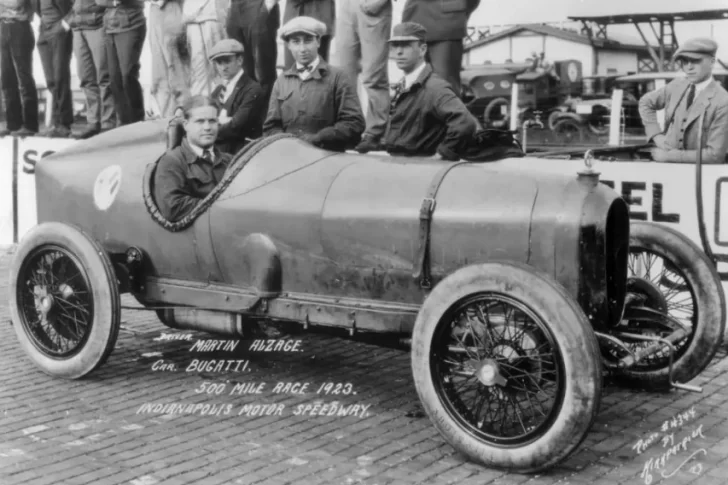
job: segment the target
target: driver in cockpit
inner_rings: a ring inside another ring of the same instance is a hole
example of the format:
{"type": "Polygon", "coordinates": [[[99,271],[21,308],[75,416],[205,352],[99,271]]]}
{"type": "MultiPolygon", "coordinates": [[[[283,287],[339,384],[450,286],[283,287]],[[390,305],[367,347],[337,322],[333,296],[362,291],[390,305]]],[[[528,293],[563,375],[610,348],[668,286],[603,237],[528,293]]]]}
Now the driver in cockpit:
{"type": "Polygon", "coordinates": [[[180,145],[167,151],[161,158],[157,165],[154,182],[154,196],[161,214],[170,222],[177,222],[190,212],[221,180],[233,156],[222,152],[215,148],[219,127],[218,115],[219,111],[218,105],[210,97],[198,95],[190,98],[183,107],[185,137],[180,145]]]}

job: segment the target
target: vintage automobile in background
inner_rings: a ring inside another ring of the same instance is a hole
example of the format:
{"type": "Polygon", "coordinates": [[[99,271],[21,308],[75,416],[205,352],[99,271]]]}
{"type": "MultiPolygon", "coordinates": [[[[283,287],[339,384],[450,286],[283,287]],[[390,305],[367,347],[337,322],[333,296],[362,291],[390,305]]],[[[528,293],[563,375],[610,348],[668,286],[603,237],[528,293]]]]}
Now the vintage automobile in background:
{"type": "Polygon", "coordinates": [[[534,67],[533,62],[473,65],[466,66],[461,72],[462,93],[461,98],[471,112],[486,126],[497,128],[507,128],[510,117],[510,102],[512,86],[516,82],[519,87],[519,126],[536,111],[545,113],[545,118],[566,99],[580,89],[582,72],[581,62],[576,60],[555,61],[548,69],[534,67]]]}
{"type": "Polygon", "coordinates": [[[155,164],[166,148],[179,144],[182,135],[178,124],[159,120],[125,126],[75,144],[39,161],[36,167],[38,223],[21,241],[11,264],[9,297],[12,323],[24,352],[43,371],[58,378],[79,379],[101,366],[113,351],[120,326],[120,293],[130,293],[151,310],[165,308],[159,318],[170,328],[199,330],[235,337],[247,336],[251,323],[280,320],[301,323],[304,329],[336,326],[352,336],[396,337],[410,343],[414,387],[431,422],[455,449],[481,465],[530,473],[554,466],[572,453],[586,437],[599,410],[603,375],[607,371],[626,384],[652,390],[681,389],[700,390],[687,384],[708,365],[722,341],[725,327],[725,298],[714,265],[696,245],[676,231],[658,224],[629,220],[627,202],[598,179],[586,154],[584,170],[568,176],[516,170],[507,159],[488,163],[454,163],[425,159],[327,152],[286,134],[254,141],[236,155],[222,182],[185,218],[175,223],[163,219],[152,196],[155,164]]]}

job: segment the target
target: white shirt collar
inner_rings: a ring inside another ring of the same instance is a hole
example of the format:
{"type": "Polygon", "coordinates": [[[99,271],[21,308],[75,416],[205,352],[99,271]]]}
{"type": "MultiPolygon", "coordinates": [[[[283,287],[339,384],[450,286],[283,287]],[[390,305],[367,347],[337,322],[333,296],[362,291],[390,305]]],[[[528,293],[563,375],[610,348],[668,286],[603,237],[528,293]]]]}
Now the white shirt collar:
{"type": "Polygon", "coordinates": [[[709,78],[699,83],[695,84],[695,96],[697,97],[699,93],[703,90],[710,84],[714,77],[710,76],[709,78]]]}
{"type": "MultiPolygon", "coordinates": [[[[317,56],[315,60],[309,65],[312,66],[311,71],[307,72],[303,72],[299,73],[299,76],[302,77],[306,78],[310,76],[317,67],[319,64],[320,60],[320,56],[317,56]]],[[[299,69],[304,67],[303,65],[296,61],[296,68],[299,69]]]]}
{"type": "Polygon", "coordinates": [[[237,83],[242,76],[244,71],[242,68],[232,79],[225,84],[225,90],[223,98],[224,102],[228,100],[234,90],[234,88],[237,83]]]}
{"type": "Polygon", "coordinates": [[[404,76],[405,82],[405,90],[409,89],[413,85],[420,75],[426,66],[424,61],[420,66],[410,73],[404,76]]]}
{"type": "Polygon", "coordinates": [[[200,147],[195,145],[188,140],[188,144],[189,146],[192,150],[199,158],[203,158],[204,152],[206,150],[212,151],[211,152],[213,156],[213,160],[215,158],[214,147],[210,147],[206,149],[204,149],[200,147]]]}

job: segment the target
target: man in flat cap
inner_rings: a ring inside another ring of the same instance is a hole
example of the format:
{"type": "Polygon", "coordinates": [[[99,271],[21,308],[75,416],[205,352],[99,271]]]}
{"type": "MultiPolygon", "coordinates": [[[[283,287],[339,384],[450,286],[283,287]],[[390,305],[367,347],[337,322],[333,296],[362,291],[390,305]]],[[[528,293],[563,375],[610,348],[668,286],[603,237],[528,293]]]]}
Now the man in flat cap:
{"type": "Polygon", "coordinates": [[[216,145],[221,151],[233,154],[240,150],[247,143],[245,138],[254,139],[262,136],[262,126],[265,116],[267,104],[265,97],[265,93],[260,85],[244,72],[243,65],[244,46],[234,39],[224,39],[216,44],[211,50],[209,55],[210,61],[214,63],[219,77],[225,82],[213,91],[212,98],[218,101],[223,110],[218,117],[220,124],[216,145]]]}
{"type": "Polygon", "coordinates": [[[281,35],[296,62],[278,77],[274,85],[264,126],[264,136],[282,132],[292,133],[313,144],[325,149],[343,151],[355,147],[360,140],[364,127],[364,121],[358,97],[349,77],[339,68],[330,65],[319,56],[318,52],[320,36],[325,32],[325,25],[310,17],[296,17],[281,27],[281,35]]]}
{"type": "Polygon", "coordinates": [[[419,23],[428,30],[427,40],[429,56],[429,61],[435,73],[450,83],[455,91],[459,96],[461,89],[460,72],[462,67],[463,47],[463,40],[467,33],[467,24],[470,16],[478,6],[481,0],[407,0],[402,15],[402,21],[419,23]]]}
{"type": "MultiPolygon", "coordinates": [[[[321,36],[318,53],[324,60],[328,61],[331,40],[334,36],[335,22],[335,0],[286,0],[283,15],[283,22],[286,23],[295,17],[300,16],[308,16],[320,21],[326,26],[326,30],[325,34],[321,36]]],[[[288,68],[294,61],[293,57],[289,50],[286,50],[284,54],[284,65],[288,68]]]]}
{"type": "Polygon", "coordinates": [[[639,102],[639,109],[648,140],[653,141],[656,146],[652,151],[653,159],[659,162],[673,162],[692,163],[697,161],[697,149],[699,145],[698,120],[701,114],[705,114],[702,157],[703,163],[725,163],[728,149],[728,93],[711,77],[718,45],[711,38],[694,38],[685,42],[674,54],[674,60],[685,74],[685,78],[677,78],[665,86],[643,96],[639,102]],[[656,112],[665,108],[665,127],[662,131],[657,122],[656,112]]]}
{"type": "Polygon", "coordinates": [[[390,40],[390,56],[404,73],[404,77],[392,87],[389,118],[383,142],[385,149],[393,155],[434,157],[449,160],[459,160],[466,147],[471,143],[478,128],[477,121],[469,112],[449,83],[433,72],[432,68],[425,60],[427,49],[426,30],[421,24],[406,22],[395,26],[390,40]]]}

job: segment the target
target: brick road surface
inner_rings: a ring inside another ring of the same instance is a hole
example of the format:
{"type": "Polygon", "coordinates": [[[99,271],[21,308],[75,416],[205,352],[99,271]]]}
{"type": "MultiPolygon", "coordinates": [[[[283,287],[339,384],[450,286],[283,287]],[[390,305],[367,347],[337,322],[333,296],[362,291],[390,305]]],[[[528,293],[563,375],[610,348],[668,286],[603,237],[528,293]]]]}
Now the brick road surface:
{"type": "MultiPolygon", "coordinates": [[[[52,378],[38,371],[21,352],[9,320],[7,303],[9,251],[0,249],[0,293],[0,476],[0,484],[68,485],[83,484],[177,485],[186,484],[440,484],[483,485],[585,483],[592,485],[623,484],[720,484],[728,474],[728,362],[723,351],[694,383],[704,386],[703,394],[674,391],[663,393],[632,392],[607,382],[598,419],[580,449],[561,465],[539,476],[495,471],[468,462],[444,441],[423,414],[412,382],[409,353],[328,336],[300,334],[302,352],[249,352],[250,340],[240,340],[233,352],[189,352],[197,340],[214,337],[201,333],[166,329],[152,312],[125,310],[122,315],[122,327],[116,347],[105,366],[87,378],[75,382],[52,378]],[[344,406],[370,406],[346,417],[294,415],[297,405],[330,404],[336,401],[344,406]],[[194,359],[248,360],[248,372],[186,372],[194,359]],[[272,393],[277,382],[310,383],[304,394],[272,393]],[[267,383],[261,394],[231,394],[237,383],[267,383]],[[194,414],[159,412],[163,404],[201,405],[194,414]],[[255,415],[253,406],[268,404],[281,415],[255,415]],[[328,394],[316,392],[327,381],[344,385],[328,394]],[[190,335],[191,341],[161,340],[161,334],[190,335]],[[160,360],[175,370],[151,370],[160,360]],[[204,383],[213,394],[198,393],[204,383]],[[674,449],[663,463],[659,458],[674,449]]],[[[137,304],[124,296],[124,305],[137,304]]]]}

